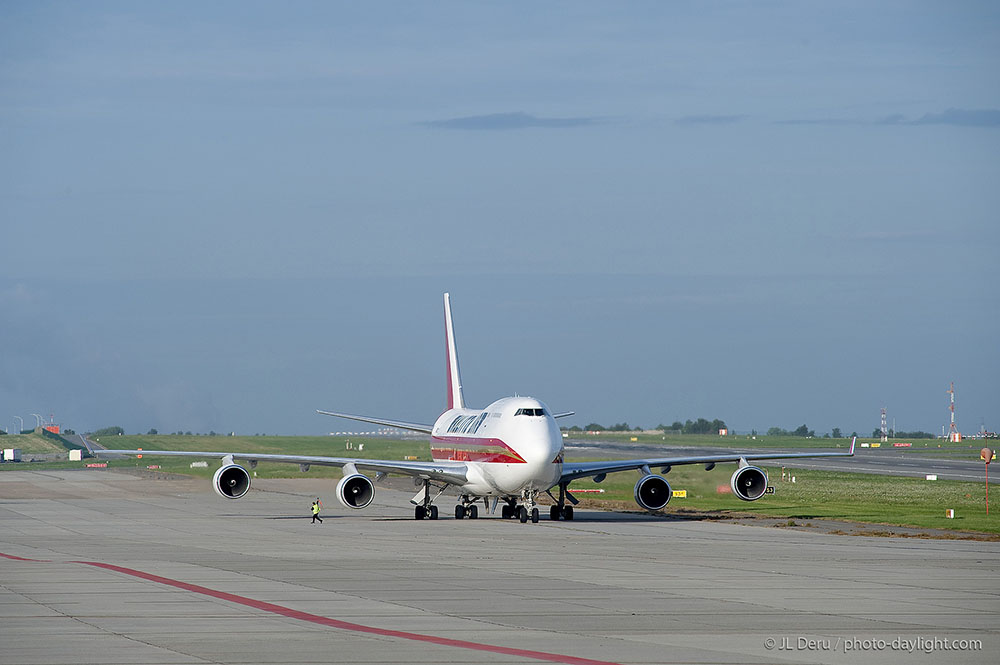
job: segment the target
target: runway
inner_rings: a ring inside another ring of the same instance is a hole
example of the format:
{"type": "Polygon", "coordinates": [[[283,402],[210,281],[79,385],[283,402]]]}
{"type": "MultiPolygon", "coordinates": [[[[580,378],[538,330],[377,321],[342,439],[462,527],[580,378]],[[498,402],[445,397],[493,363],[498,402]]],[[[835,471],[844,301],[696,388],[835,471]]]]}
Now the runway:
{"type": "Polygon", "coordinates": [[[0,472],[0,664],[105,663],[696,663],[992,663],[1000,643],[1000,542],[851,537],[713,522],[683,521],[642,515],[579,511],[575,521],[526,524],[501,519],[414,521],[408,492],[380,489],[374,508],[349,512],[335,503],[331,482],[311,479],[259,481],[244,500],[226,502],[196,480],[160,480],[101,470],[0,472]],[[317,495],[325,500],[324,524],[309,524],[308,506],[317,495]]]}
{"type": "MultiPolygon", "coordinates": [[[[915,451],[903,453],[893,449],[874,449],[857,447],[853,458],[823,458],[773,461],[768,466],[779,465],[795,468],[905,476],[922,478],[928,474],[935,474],[940,479],[979,482],[985,481],[985,465],[978,458],[979,447],[969,450],[967,459],[954,459],[935,457],[915,451]]],[[[630,458],[636,457],[732,453],[739,448],[738,441],[734,442],[733,448],[718,448],[687,446],[667,446],[622,442],[598,442],[574,439],[566,442],[567,457],[630,458]]],[[[788,452],[788,449],[753,449],[757,452],[788,452]]]]}

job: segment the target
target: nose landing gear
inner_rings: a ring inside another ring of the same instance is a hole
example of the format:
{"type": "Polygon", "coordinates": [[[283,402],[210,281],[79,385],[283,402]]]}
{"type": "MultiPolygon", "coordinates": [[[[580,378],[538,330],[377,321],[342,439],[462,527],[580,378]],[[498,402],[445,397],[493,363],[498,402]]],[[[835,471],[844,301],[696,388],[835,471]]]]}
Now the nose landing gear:
{"type": "Polygon", "coordinates": [[[537,490],[524,490],[519,500],[511,495],[505,498],[506,503],[502,506],[501,513],[502,518],[507,519],[517,518],[522,523],[526,523],[529,519],[534,523],[538,523],[539,519],[539,510],[536,504],[537,494],[537,490]]]}
{"type": "MultiPolygon", "coordinates": [[[[530,522],[538,523],[540,519],[540,511],[537,505],[538,490],[523,491],[521,497],[509,496],[503,498],[505,502],[501,507],[501,518],[506,519],[517,519],[522,523],[530,522]]],[[[566,505],[567,501],[574,503],[579,502],[566,491],[567,484],[560,485],[559,498],[552,496],[551,492],[546,492],[557,504],[550,507],[549,518],[554,521],[561,519],[566,520],[572,520],[574,516],[574,508],[570,505],[566,505]]]]}
{"type": "Polygon", "coordinates": [[[533,523],[539,523],[539,509],[536,507],[532,507],[529,514],[528,508],[524,505],[523,505],[518,508],[518,518],[521,523],[527,523],[530,514],[530,519],[533,523]]]}

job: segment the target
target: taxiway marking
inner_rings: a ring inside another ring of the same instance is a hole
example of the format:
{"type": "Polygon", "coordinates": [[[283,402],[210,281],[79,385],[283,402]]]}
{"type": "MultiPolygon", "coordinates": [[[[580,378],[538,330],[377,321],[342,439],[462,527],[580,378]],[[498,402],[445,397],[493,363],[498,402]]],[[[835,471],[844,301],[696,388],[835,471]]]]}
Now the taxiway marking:
{"type": "MultiPolygon", "coordinates": [[[[568,665],[621,665],[615,663],[565,655],[499,646],[409,632],[380,628],[353,623],[296,610],[283,606],[217,590],[113,564],[91,561],[70,561],[66,563],[82,564],[115,572],[195,593],[200,594],[282,616],[338,629],[423,642],[452,647],[500,654],[568,665]]],[[[20,557],[0,552],[0,557],[19,561],[51,563],[50,561],[20,557]]]]}

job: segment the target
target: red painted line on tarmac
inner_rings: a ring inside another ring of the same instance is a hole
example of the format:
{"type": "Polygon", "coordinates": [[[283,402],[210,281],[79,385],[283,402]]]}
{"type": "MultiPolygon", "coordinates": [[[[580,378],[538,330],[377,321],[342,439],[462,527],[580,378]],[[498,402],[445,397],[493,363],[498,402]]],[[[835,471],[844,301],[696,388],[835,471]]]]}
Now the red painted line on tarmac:
{"type": "MultiPolygon", "coordinates": [[[[339,620],[296,610],[290,608],[160,576],[138,570],[106,563],[87,561],[73,561],[69,563],[82,564],[108,570],[249,607],[274,614],[338,629],[423,642],[464,649],[488,652],[568,665],[621,665],[615,663],[565,655],[478,643],[416,633],[378,628],[339,620]]],[[[15,560],[41,562],[43,560],[29,559],[0,553],[2,557],[15,560]]]]}
{"type": "Polygon", "coordinates": [[[26,558],[7,554],[0,552],[0,556],[12,560],[32,562],[50,562],[52,561],[26,558]]]}

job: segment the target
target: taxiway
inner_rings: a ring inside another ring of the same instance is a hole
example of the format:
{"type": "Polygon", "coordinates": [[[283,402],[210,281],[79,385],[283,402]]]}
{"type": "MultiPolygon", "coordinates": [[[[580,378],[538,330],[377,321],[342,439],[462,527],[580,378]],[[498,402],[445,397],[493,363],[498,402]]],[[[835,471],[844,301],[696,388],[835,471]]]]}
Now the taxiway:
{"type": "Polygon", "coordinates": [[[414,521],[408,492],[380,489],[373,508],[349,512],[334,501],[332,483],[316,479],[260,481],[240,502],[218,499],[205,482],[138,476],[103,470],[0,472],[0,664],[103,663],[610,663],[993,663],[1000,640],[1000,542],[855,537],[617,513],[578,511],[576,521],[526,524],[501,519],[414,521]],[[907,652],[892,648],[895,639],[979,640],[978,648],[907,652]],[[317,495],[325,500],[324,524],[310,525],[307,508],[317,495]]]}

